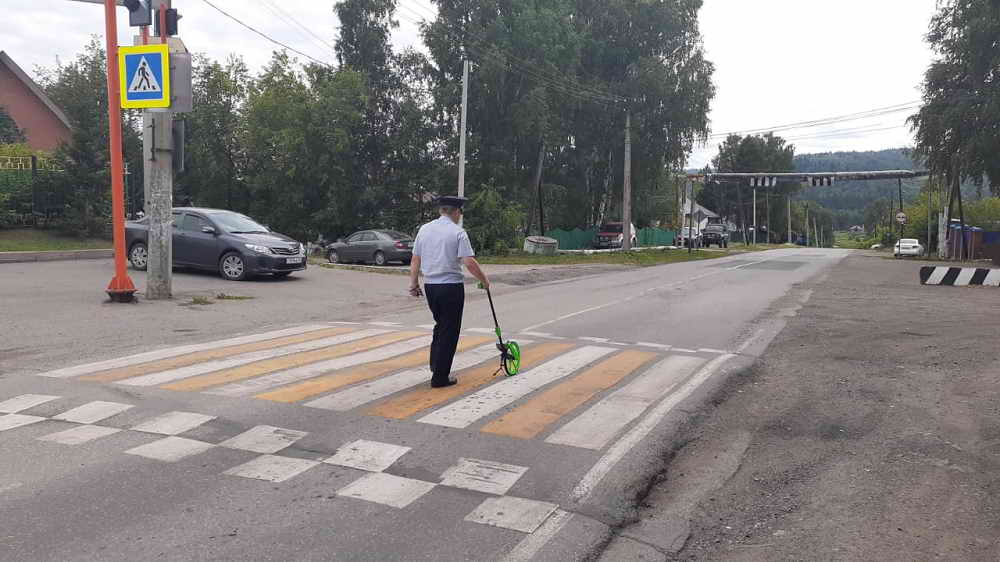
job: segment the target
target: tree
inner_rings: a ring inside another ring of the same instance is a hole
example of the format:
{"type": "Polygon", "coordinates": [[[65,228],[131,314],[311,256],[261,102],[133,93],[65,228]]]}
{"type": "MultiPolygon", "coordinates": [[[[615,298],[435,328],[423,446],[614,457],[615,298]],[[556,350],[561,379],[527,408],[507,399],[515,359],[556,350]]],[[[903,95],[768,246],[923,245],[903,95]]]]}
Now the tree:
{"type": "Polygon", "coordinates": [[[925,74],[923,85],[923,107],[909,120],[916,131],[916,152],[927,164],[932,173],[950,178],[955,174],[981,185],[985,176],[994,195],[1000,195],[1000,161],[995,157],[1000,150],[1000,91],[997,84],[996,70],[1000,63],[1000,44],[995,40],[1000,34],[1000,5],[994,0],[945,0],[940,2],[937,14],[932,19],[927,37],[936,57],[925,74]]]}
{"type": "Polygon", "coordinates": [[[0,106],[0,144],[13,144],[22,143],[26,141],[23,131],[18,127],[16,123],[7,112],[5,107],[0,106]]]}

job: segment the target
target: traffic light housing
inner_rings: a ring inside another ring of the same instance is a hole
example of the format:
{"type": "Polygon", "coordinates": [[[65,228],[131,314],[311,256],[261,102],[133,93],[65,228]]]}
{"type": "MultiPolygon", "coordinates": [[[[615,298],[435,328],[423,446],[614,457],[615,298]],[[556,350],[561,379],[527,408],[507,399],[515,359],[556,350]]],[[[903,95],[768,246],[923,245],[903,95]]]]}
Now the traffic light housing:
{"type": "Polygon", "coordinates": [[[123,4],[129,11],[129,25],[132,27],[139,27],[153,25],[152,17],[151,0],[123,0],[123,4]]]}
{"type": "MultiPolygon", "coordinates": [[[[176,9],[171,8],[166,10],[166,36],[174,36],[178,34],[178,21],[181,17],[176,9]]],[[[160,18],[158,16],[154,18],[154,34],[157,36],[164,36],[160,31],[160,18]]]]}

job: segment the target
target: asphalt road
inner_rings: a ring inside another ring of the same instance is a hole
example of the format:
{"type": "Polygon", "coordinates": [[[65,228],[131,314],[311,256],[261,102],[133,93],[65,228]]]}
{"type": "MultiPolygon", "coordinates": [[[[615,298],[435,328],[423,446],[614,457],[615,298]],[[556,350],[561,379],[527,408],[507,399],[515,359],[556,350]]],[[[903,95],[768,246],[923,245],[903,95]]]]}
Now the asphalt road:
{"type": "MultiPolygon", "coordinates": [[[[688,413],[731,373],[752,361],[783,326],[785,306],[799,297],[795,286],[830,271],[848,252],[833,250],[790,249],[521,286],[498,286],[494,296],[506,334],[524,343],[526,370],[516,378],[492,378],[491,317],[483,294],[469,289],[459,384],[446,391],[424,388],[429,315],[421,301],[398,296],[406,278],[369,274],[362,285],[327,276],[329,302],[288,294],[289,308],[312,310],[292,321],[252,301],[222,302],[199,309],[174,303],[84,306],[67,296],[59,316],[87,314],[70,329],[44,316],[5,318],[4,330],[29,333],[37,342],[4,350],[0,380],[0,560],[530,560],[577,560],[599,551],[615,527],[634,515],[635,501],[658,471],[688,413]],[[65,354],[35,352],[50,333],[71,349],[65,354]],[[109,325],[128,325],[124,343],[109,344],[109,325]],[[139,351],[156,355],[80,367],[139,351]]],[[[54,299],[73,293],[72,279],[30,279],[34,271],[25,265],[19,285],[45,291],[54,299]]],[[[269,284],[246,285],[265,300],[269,284]]],[[[3,299],[19,297],[6,285],[3,299]]]]}

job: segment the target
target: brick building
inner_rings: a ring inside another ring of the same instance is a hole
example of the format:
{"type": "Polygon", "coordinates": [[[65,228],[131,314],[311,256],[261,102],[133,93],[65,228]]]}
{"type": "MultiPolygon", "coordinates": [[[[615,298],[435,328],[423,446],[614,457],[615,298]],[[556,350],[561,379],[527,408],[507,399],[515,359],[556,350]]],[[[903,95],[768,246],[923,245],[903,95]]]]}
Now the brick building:
{"type": "Polygon", "coordinates": [[[66,116],[44,93],[40,88],[4,51],[0,51],[0,104],[23,132],[30,147],[36,150],[53,151],[63,142],[69,142],[71,131],[70,123],[66,116]]]}

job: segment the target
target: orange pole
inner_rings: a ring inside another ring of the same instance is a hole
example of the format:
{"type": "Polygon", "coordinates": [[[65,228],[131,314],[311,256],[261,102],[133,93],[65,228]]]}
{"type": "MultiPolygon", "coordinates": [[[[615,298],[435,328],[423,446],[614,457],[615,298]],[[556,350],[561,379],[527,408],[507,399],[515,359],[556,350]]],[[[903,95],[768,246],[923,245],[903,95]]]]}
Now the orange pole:
{"type": "Polygon", "coordinates": [[[118,60],[116,5],[115,0],[105,0],[106,35],[107,51],[107,79],[109,134],[109,146],[111,165],[111,179],[113,222],[113,235],[115,258],[115,275],[106,289],[108,294],[114,302],[130,302],[134,300],[135,287],[126,270],[126,255],[125,251],[123,167],[122,136],[120,108],[120,86],[118,60]]]}

